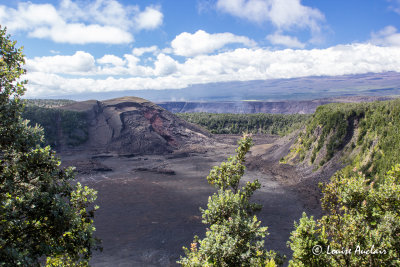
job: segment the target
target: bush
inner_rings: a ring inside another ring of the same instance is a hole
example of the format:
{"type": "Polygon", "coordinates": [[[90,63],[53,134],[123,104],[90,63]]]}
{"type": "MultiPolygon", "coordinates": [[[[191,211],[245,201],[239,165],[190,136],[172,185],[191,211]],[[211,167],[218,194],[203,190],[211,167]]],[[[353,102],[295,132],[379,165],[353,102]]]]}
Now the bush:
{"type": "Polygon", "coordinates": [[[304,213],[298,224],[295,223],[295,230],[291,234],[289,245],[293,251],[293,257],[288,266],[400,266],[400,165],[396,164],[385,176],[380,179],[381,183],[377,184],[369,180],[360,172],[355,176],[349,177],[340,173],[335,175],[330,182],[323,190],[322,206],[326,214],[320,219],[316,221],[304,213]]]}
{"type": "Polygon", "coordinates": [[[201,208],[203,223],[209,225],[204,239],[200,240],[196,236],[189,249],[184,247],[186,257],[182,257],[178,263],[184,266],[266,266],[275,266],[275,261],[281,262],[274,252],[264,250],[264,238],[267,234],[267,227],[260,227],[261,223],[254,214],[261,208],[259,205],[250,202],[250,198],[256,189],[260,188],[260,184],[257,179],[253,182],[248,182],[243,186],[239,188],[239,182],[245,171],[245,155],[249,150],[252,144],[252,140],[249,136],[245,136],[239,143],[236,156],[228,158],[228,162],[224,162],[218,167],[214,167],[207,178],[208,182],[219,190],[219,191],[209,198],[206,211],[201,208]]]}
{"type": "Polygon", "coordinates": [[[91,210],[86,210],[96,198],[96,192],[89,188],[73,183],[74,176],[72,168],[60,169],[60,162],[49,146],[42,148],[43,134],[42,128],[28,126],[28,122],[20,117],[23,107],[20,97],[25,93],[25,81],[19,81],[20,76],[26,72],[23,68],[24,60],[22,50],[15,47],[16,42],[12,42],[4,29],[0,28],[0,158],[0,257],[2,266],[39,266],[44,258],[48,258],[48,264],[54,266],[87,266],[93,249],[97,248],[98,241],[94,236],[93,218],[95,207],[91,210]]]}

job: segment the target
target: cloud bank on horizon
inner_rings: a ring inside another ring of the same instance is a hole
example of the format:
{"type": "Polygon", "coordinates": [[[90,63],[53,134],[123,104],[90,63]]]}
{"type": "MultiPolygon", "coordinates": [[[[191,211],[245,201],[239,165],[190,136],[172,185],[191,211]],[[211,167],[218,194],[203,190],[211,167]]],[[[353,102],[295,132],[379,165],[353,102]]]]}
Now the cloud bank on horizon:
{"type": "Polygon", "coordinates": [[[99,0],[23,1],[12,3],[0,0],[0,25],[5,26],[18,42],[26,47],[28,88],[26,97],[58,96],[91,92],[104,92],[126,90],[183,88],[193,84],[230,81],[240,81],[311,76],[357,74],[372,72],[400,71],[400,34],[397,29],[399,25],[400,2],[393,0],[382,1],[380,5],[362,9],[343,0],[334,1],[335,8],[319,1],[309,1],[314,6],[305,6],[301,0],[217,0],[157,1],[99,0]],[[343,4],[343,11],[350,12],[348,19],[339,11],[343,4]],[[374,23],[368,18],[375,14],[374,23]]]}

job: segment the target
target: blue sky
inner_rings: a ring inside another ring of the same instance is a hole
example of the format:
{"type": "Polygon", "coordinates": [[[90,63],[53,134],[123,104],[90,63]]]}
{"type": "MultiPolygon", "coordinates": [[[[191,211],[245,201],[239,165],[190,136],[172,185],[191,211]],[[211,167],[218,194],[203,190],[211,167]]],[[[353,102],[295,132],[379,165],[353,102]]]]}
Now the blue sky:
{"type": "Polygon", "coordinates": [[[47,0],[18,1],[0,0],[0,22],[24,48],[27,59],[28,97],[59,96],[84,92],[96,92],[124,90],[182,88],[192,84],[241,80],[252,80],[325,75],[336,75],[393,71],[400,72],[400,0],[343,0],[331,1],[303,0],[140,0],[63,0],[51,1],[47,0]]]}

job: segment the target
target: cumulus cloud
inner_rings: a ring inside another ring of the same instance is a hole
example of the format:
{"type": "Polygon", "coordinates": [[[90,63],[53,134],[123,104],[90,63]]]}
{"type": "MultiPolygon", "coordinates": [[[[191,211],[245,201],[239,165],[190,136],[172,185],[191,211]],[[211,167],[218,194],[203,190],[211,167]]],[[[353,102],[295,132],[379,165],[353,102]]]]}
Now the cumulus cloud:
{"type": "Polygon", "coordinates": [[[8,27],[9,31],[13,32],[20,31],[27,32],[30,37],[50,39],[55,42],[77,44],[97,43],[116,44],[121,44],[133,42],[134,38],[130,30],[154,29],[162,24],[163,15],[159,9],[154,7],[147,7],[142,12],[137,5],[130,5],[124,6],[115,0],[78,1],[66,0],[62,0],[58,7],[50,4],[36,4],[29,2],[20,2],[15,9],[0,5],[0,24],[8,27]]]}
{"type": "Polygon", "coordinates": [[[211,53],[223,47],[228,44],[235,43],[240,43],[246,46],[255,46],[256,44],[254,41],[244,36],[238,36],[231,33],[222,33],[210,34],[202,30],[199,30],[193,34],[184,32],[175,37],[175,39],[171,42],[171,46],[174,54],[182,56],[190,57],[198,55],[211,53]]]}
{"type": "Polygon", "coordinates": [[[400,72],[400,46],[380,46],[371,44],[362,44],[340,45],[324,49],[314,49],[310,50],[300,49],[271,50],[260,48],[242,48],[211,55],[198,55],[179,62],[172,57],[163,53],[158,54],[153,65],[144,65],[140,58],[132,54],[127,54],[122,58],[110,55],[106,55],[96,60],[87,52],[78,52],[71,56],[56,56],[27,59],[28,73],[26,77],[29,81],[27,95],[29,97],[39,97],[44,94],[51,95],[85,92],[116,91],[121,90],[150,89],[183,88],[190,84],[229,81],[239,81],[329,75],[358,74],[372,72],[376,73],[390,71],[400,72]]]}
{"type": "Polygon", "coordinates": [[[136,26],[139,30],[144,29],[148,30],[157,28],[162,24],[163,18],[163,14],[160,12],[159,7],[146,7],[146,9],[142,12],[137,15],[135,19],[136,25],[136,26]]]}
{"type": "Polygon", "coordinates": [[[130,33],[115,27],[109,26],[92,25],[88,25],[73,23],[75,24],[68,24],[54,25],[51,27],[38,27],[28,34],[28,36],[33,37],[44,39],[49,39],[55,42],[60,43],[80,44],[95,43],[118,44],[125,43],[129,43],[133,41],[133,37],[130,33]]]}
{"type": "Polygon", "coordinates": [[[121,66],[125,65],[125,61],[119,57],[118,57],[114,55],[105,55],[101,58],[96,60],[97,63],[102,64],[111,64],[115,66],[121,66]]]}
{"type": "Polygon", "coordinates": [[[157,56],[157,60],[155,63],[154,74],[158,76],[164,76],[172,74],[176,72],[178,63],[173,59],[169,56],[161,53],[157,56]]]}
{"type": "Polygon", "coordinates": [[[158,51],[158,47],[154,45],[153,46],[147,47],[139,47],[135,48],[132,50],[132,54],[136,56],[140,56],[146,53],[153,53],[157,51],[158,51]]]}
{"type": "MultiPolygon", "coordinates": [[[[218,0],[216,6],[218,10],[243,19],[260,24],[266,22],[270,22],[279,32],[300,29],[306,29],[310,30],[312,37],[310,42],[315,42],[322,39],[321,34],[321,25],[325,19],[324,15],[317,9],[302,5],[300,0],[218,0]]],[[[293,40],[290,42],[287,37],[280,36],[279,40],[281,44],[288,43],[293,44],[293,40]]],[[[278,39],[276,35],[274,40],[278,39]]]]}
{"type": "Polygon", "coordinates": [[[305,44],[301,42],[295,37],[290,36],[281,34],[277,32],[277,33],[272,34],[267,36],[266,39],[270,41],[272,44],[277,45],[282,45],[287,47],[296,48],[304,48],[305,46],[305,44]]]}
{"type": "Polygon", "coordinates": [[[27,70],[28,72],[51,73],[73,74],[80,73],[89,73],[95,69],[95,61],[94,57],[90,54],[82,51],[77,51],[74,55],[70,56],[64,56],[60,55],[44,57],[36,57],[32,59],[28,59],[26,63],[27,70]]]}
{"type": "Polygon", "coordinates": [[[301,4],[301,0],[218,0],[216,5],[219,10],[235,16],[255,22],[260,23],[268,21],[280,29],[288,29],[294,27],[307,27],[313,30],[318,30],[320,22],[324,20],[324,15],[317,9],[305,6],[301,4]]]}
{"type": "Polygon", "coordinates": [[[394,26],[388,26],[376,33],[372,33],[371,36],[372,37],[370,41],[375,44],[379,45],[388,46],[400,46],[400,34],[394,26]]]}

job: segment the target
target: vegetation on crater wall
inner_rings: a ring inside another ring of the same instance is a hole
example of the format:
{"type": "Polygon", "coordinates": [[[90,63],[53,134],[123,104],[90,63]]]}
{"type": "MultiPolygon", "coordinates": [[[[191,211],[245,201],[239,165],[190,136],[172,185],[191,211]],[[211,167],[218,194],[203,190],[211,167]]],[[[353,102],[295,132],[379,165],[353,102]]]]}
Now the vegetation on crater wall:
{"type": "Polygon", "coordinates": [[[400,123],[400,99],[390,101],[374,102],[372,103],[330,104],[318,107],[315,113],[299,137],[288,158],[298,155],[299,160],[302,161],[309,155],[310,163],[313,164],[318,160],[318,165],[322,166],[333,157],[335,153],[342,150],[345,156],[341,159],[345,162],[350,164],[342,171],[350,175],[354,168],[365,173],[368,177],[383,176],[391,167],[397,163],[400,155],[400,137],[399,133],[400,123]]]}
{"type": "Polygon", "coordinates": [[[54,148],[58,148],[62,142],[69,146],[76,146],[85,143],[88,139],[88,123],[85,112],[72,111],[53,108],[46,108],[33,105],[27,105],[22,114],[22,118],[29,120],[29,125],[34,126],[37,124],[43,127],[46,141],[48,145],[52,146],[54,148]]]}
{"type": "Polygon", "coordinates": [[[400,137],[398,130],[400,126],[400,99],[390,101],[350,104],[331,104],[319,107],[301,134],[286,159],[288,161],[296,158],[301,161],[309,160],[309,163],[321,166],[334,157],[339,153],[343,162],[348,165],[333,176],[327,185],[321,185],[323,196],[321,200],[324,216],[317,220],[304,214],[302,218],[296,223],[288,244],[294,252],[288,266],[399,266],[400,204],[400,167],[399,163],[400,137]]]}
{"type": "Polygon", "coordinates": [[[25,106],[34,106],[46,108],[53,108],[63,106],[69,104],[75,103],[77,101],[65,99],[23,99],[25,106]]]}
{"type": "Polygon", "coordinates": [[[309,119],[311,115],[307,114],[268,114],[264,113],[248,114],[215,113],[178,113],[175,114],[187,121],[204,127],[212,133],[217,134],[240,134],[244,132],[256,134],[258,133],[267,134],[272,134],[285,135],[302,126],[309,119]]]}

